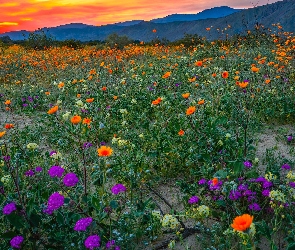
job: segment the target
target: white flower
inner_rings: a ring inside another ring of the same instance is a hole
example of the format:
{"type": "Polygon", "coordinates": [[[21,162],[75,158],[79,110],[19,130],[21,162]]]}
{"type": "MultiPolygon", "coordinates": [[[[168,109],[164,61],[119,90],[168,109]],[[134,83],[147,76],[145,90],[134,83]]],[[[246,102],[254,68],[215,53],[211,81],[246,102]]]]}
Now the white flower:
{"type": "Polygon", "coordinates": [[[80,100],[79,99],[76,103],[77,106],[82,107],[84,105],[82,101],[80,100]]]}
{"type": "Polygon", "coordinates": [[[68,120],[71,113],[72,112],[66,112],[66,113],[62,115],[62,116],[64,120],[68,120]]]}
{"type": "Polygon", "coordinates": [[[197,210],[200,216],[203,217],[208,217],[209,215],[209,207],[205,206],[206,205],[202,205],[198,207],[197,210]]]}

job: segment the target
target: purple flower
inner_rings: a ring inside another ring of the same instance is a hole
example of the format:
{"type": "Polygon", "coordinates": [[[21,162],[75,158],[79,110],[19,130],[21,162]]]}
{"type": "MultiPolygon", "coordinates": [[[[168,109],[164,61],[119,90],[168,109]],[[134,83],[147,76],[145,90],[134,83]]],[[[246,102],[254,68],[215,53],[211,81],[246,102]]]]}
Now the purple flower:
{"type": "Polygon", "coordinates": [[[3,155],[3,159],[5,162],[9,162],[11,158],[9,155],[5,155],[4,157],[3,155]]]}
{"type": "Polygon", "coordinates": [[[194,196],[190,197],[190,199],[188,201],[189,204],[192,204],[200,202],[199,201],[199,197],[197,196],[194,196]]]}
{"type": "Polygon", "coordinates": [[[270,191],[271,190],[266,189],[262,191],[262,195],[268,197],[269,197],[270,191]]]}
{"type": "Polygon", "coordinates": [[[49,156],[53,156],[52,155],[57,153],[57,151],[51,151],[49,154],[49,156]]]}
{"type": "Polygon", "coordinates": [[[24,239],[22,236],[17,236],[13,237],[10,241],[10,243],[11,247],[20,249],[21,247],[21,245],[24,239]]]}
{"type": "Polygon", "coordinates": [[[289,186],[292,188],[295,188],[295,182],[289,182],[289,186]]]}
{"type": "Polygon", "coordinates": [[[111,192],[116,195],[121,192],[125,192],[126,191],[126,187],[122,184],[119,183],[115,185],[111,188],[111,192]]]}
{"type": "Polygon", "coordinates": [[[106,248],[109,249],[111,248],[115,250],[120,250],[120,247],[119,246],[115,246],[115,240],[111,240],[106,243],[106,248]]]}
{"type": "Polygon", "coordinates": [[[281,167],[282,169],[289,170],[291,169],[291,166],[287,164],[283,164],[281,167]]]}
{"type": "Polygon", "coordinates": [[[201,185],[203,185],[207,183],[206,179],[202,179],[200,180],[199,180],[198,184],[201,185]]]}
{"type": "Polygon", "coordinates": [[[29,105],[27,103],[23,103],[23,107],[27,107],[29,105]]]}
{"type": "Polygon", "coordinates": [[[89,148],[93,146],[93,144],[89,142],[85,142],[83,145],[83,149],[85,149],[89,148]]]}
{"type": "Polygon", "coordinates": [[[237,200],[242,197],[242,194],[238,191],[234,190],[231,190],[229,196],[230,199],[233,200],[237,200]]]}
{"type": "Polygon", "coordinates": [[[269,188],[273,185],[271,181],[267,181],[267,180],[263,182],[262,187],[265,189],[269,188]]]}
{"type": "Polygon", "coordinates": [[[209,190],[213,191],[216,190],[220,190],[221,187],[223,183],[220,179],[216,185],[213,185],[213,184],[212,180],[210,180],[207,182],[209,186],[209,190]]]}
{"type": "Polygon", "coordinates": [[[8,204],[3,207],[3,213],[4,215],[8,215],[10,214],[17,209],[16,206],[17,205],[13,202],[12,202],[8,204]]]}
{"type": "Polygon", "coordinates": [[[48,170],[48,174],[49,174],[51,178],[57,177],[59,178],[63,175],[64,169],[62,167],[58,166],[53,166],[48,170]]]}
{"type": "Polygon", "coordinates": [[[25,99],[27,98],[23,97],[21,98],[22,102],[25,102],[27,100],[25,99]]]}
{"type": "Polygon", "coordinates": [[[33,173],[35,172],[31,169],[25,172],[25,176],[30,177],[34,176],[35,173],[33,173]]]}
{"type": "Polygon", "coordinates": [[[79,179],[75,173],[69,173],[65,175],[63,181],[64,185],[68,187],[71,187],[76,185],[79,181],[79,179]]]}
{"type": "Polygon", "coordinates": [[[260,176],[261,177],[257,177],[255,180],[255,182],[263,182],[267,181],[264,177],[260,176]]]}
{"type": "Polygon", "coordinates": [[[248,189],[248,185],[246,184],[241,184],[238,186],[238,190],[241,191],[246,191],[248,189]]]}
{"type": "Polygon", "coordinates": [[[288,135],[290,136],[287,136],[287,141],[290,142],[291,142],[293,138],[292,135],[288,135]]]}
{"type": "Polygon", "coordinates": [[[64,202],[64,196],[60,194],[57,192],[55,192],[49,197],[48,202],[47,208],[43,211],[46,212],[44,213],[51,214],[56,210],[62,206],[63,206],[64,202]]]}
{"type": "Polygon", "coordinates": [[[29,102],[33,102],[33,98],[30,96],[28,96],[27,99],[29,102]]]}
{"type": "Polygon", "coordinates": [[[36,173],[37,172],[41,172],[42,171],[42,167],[38,166],[35,168],[36,173]]]}
{"type": "Polygon", "coordinates": [[[85,247],[91,250],[92,250],[99,247],[100,245],[100,236],[96,235],[92,235],[90,236],[86,239],[84,243],[85,247]]]}
{"type": "Polygon", "coordinates": [[[249,208],[250,210],[259,211],[262,209],[260,208],[259,204],[255,203],[251,204],[250,203],[249,208]]]}
{"type": "Polygon", "coordinates": [[[90,217],[86,217],[88,218],[83,218],[77,221],[74,228],[75,231],[86,231],[87,227],[92,223],[93,219],[90,217]]]}
{"type": "Polygon", "coordinates": [[[251,161],[246,161],[243,163],[246,168],[251,168],[252,166],[252,165],[251,161]]]}

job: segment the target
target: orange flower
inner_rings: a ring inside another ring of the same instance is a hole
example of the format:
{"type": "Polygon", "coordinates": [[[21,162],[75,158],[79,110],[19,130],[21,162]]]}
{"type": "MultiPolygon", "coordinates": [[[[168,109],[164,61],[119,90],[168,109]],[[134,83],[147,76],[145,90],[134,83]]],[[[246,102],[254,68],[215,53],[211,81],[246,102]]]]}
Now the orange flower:
{"type": "Polygon", "coordinates": [[[158,31],[155,29],[153,29],[152,32],[155,33],[158,31]]]}
{"type": "Polygon", "coordinates": [[[270,79],[266,79],[265,82],[265,84],[269,84],[271,80],[270,79]]]}
{"type": "Polygon", "coordinates": [[[64,83],[62,82],[61,81],[58,85],[58,88],[60,88],[64,87],[64,83]]]}
{"type": "Polygon", "coordinates": [[[185,134],[184,130],[181,129],[178,133],[179,136],[183,136],[185,134]]]}
{"type": "Polygon", "coordinates": [[[50,92],[46,91],[48,92],[45,92],[45,95],[50,95],[50,92]]]}
{"type": "Polygon", "coordinates": [[[249,82],[245,81],[243,82],[239,82],[238,84],[240,88],[246,88],[249,82]]]}
{"type": "Polygon", "coordinates": [[[71,118],[71,123],[75,124],[75,125],[81,122],[82,118],[78,115],[76,115],[71,118]]]}
{"type": "Polygon", "coordinates": [[[50,109],[49,110],[47,113],[49,114],[53,114],[57,112],[58,110],[58,106],[55,106],[50,109]]]}
{"type": "Polygon", "coordinates": [[[92,122],[90,118],[84,118],[82,123],[85,124],[90,125],[91,121],[92,122]]]}
{"type": "Polygon", "coordinates": [[[11,100],[7,100],[3,103],[6,105],[10,105],[11,104],[11,100]]]}
{"type": "Polygon", "coordinates": [[[77,98],[80,98],[81,96],[81,94],[77,94],[77,98]]]}
{"type": "Polygon", "coordinates": [[[186,93],[182,94],[182,97],[186,99],[190,96],[190,93],[186,93]]]}
{"type": "Polygon", "coordinates": [[[14,125],[12,124],[5,124],[5,128],[8,129],[14,128],[14,125]]]}
{"type": "Polygon", "coordinates": [[[0,138],[4,136],[6,132],[7,131],[4,131],[0,132],[0,138]]]}
{"type": "Polygon", "coordinates": [[[87,99],[86,100],[87,103],[92,103],[94,100],[94,98],[89,98],[87,99]]]}
{"type": "Polygon", "coordinates": [[[101,88],[102,91],[106,91],[107,89],[107,87],[105,86],[101,88]]]}
{"type": "Polygon", "coordinates": [[[193,77],[188,79],[189,82],[193,82],[196,81],[196,77],[193,77]]]}
{"type": "Polygon", "coordinates": [[[116,100],[118,99],[118,96],[113,96],[113,99],[116,100]]]}
{"type": "Polygon", "coordinates": [[[222,78],[226,79],[227,77],[228,79],[229,73],[227,71],[223,71],[225,72],[222,72],[222,78]]]}
{"type": "Polygon", "coordinates": [[[202,61],[197,61],[196,63],[195,61],[195,66],[200,67],[204,64],[203,63],[202,61]]]}
{"type": "Polygon", "coordinates": [[[112,155],[113,150],[109,147],[105,146],[101,146],[101,147],[97,149],[98,156],[108,157],[108,156],[112,155]]]}
{"type": "Polygon", "coordinates": [[[259,72],[259,68],[258,68],[254,66],[251,68],[252,72],[256,73],[259,72]]]}
{"type": "Polygon", "coordinates": [[[169,76],[170,78],[171,72],[167,72],[161,77],[164,79],[168,78],[169,76]]]}
{"type": "Polygon", "coordinates": [[[216,77],[216,75],[218,74],[214,73],[213,72],[212,77],[216,77]]]}
{"type": "Polygon", "coordinates": [[[253,220],[253,216],[251,216],[248,214],[244,214],[240,216],[238,216],[233,220],[233,224],[231,224],[232,228],[239,231],[244,231],[248,229],[251,225],[253,220]]]}
{"type": "Polygon", "coordinates": [[[154,105],[158,105],[162,100],[161,96],[160,98],[159,96],[156,100],[152,101],[153,106],[154,105]]]}
{"type": "Polygon", "coordinates": [[[206,30],[209,31],[212,29],[209,27],[207,27],[206,30]]]}
{"type": "Polygon", "coordinates": [[[202,100],[200,100],[198,101],[198,105],[203,105],[205,101],[203,98],[202,100]]]}
{"type": "Polygon", "coordinates": [[[196,109],[196,107],[194,106],[190,106],[186,111],[186,115],[190,115],[194,113],[196,109]]]}
{"type": "Polygon", "coordinates": [[[216,178],[213,178],[212,182],[213,186],[217,185],[218,183],[218,178],[214,177],[216,178]]]}

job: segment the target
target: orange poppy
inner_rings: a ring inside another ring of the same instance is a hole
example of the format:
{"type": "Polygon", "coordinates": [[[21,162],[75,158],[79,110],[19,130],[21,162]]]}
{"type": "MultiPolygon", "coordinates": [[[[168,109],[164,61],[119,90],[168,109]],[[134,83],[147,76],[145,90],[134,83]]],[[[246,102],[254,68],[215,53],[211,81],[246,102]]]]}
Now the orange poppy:
{"type": "Polygon", "coordinates": [[[186,93],[182,94],[182,97],[186,99],[190,96],[190,93],[186,93]]]}
{"type": "Polygon", "coordinates": [[[152,32],[155,33],[158,31],[155,29],[153,29],[152,32]]]}
{"type": "Polygon", "coordinates": [[[154,105],[158,105],[162,100],[161,96],[160,98],[159,96],[156,100],[152,101],[153,106],[154,105]]]}
{"type": "Polygon", "coordinates": [[[266,79],[265,82],[265,84],[269,84],[271,80],[270,79],[266,79]]]}
{"type": "Polygon", "coordinates": [[[190,115],[194,113],[196,111],[196,107],[194,106],[190,106],[186,111],[186,115],[190,115]]]}
{"type": "Polygon", "coordinates": [[[216,178],[213,178],[212,182],[213,186],[217,185],[218,183],[218,178],[214,177],[216,178]]]}
{"type": "Polygon", "coordinates": [[[212,29],[209,27],[207,27],[206,30],[209,31],[212,29]]]}
{"type": "Polygon", "coordinates": [[[14,125],[12,124],[5,124],[5,128],[8,129],[14,128],[14,125]]]}
{"type": "Polygon", "coordinates": [[[77,98],[80,98],[81,96],[81,94],[77,94],[77,98]]]}
{"type": "Polygon", "coordinates": [[[61,81],[58,85],[58,88],[60,88],[64,87],[64,83],[62,82],[61,81]]]}
{"type": "Polygon", "coordinates": [[[57,112],[58,110],[58,106],[55,106],[50,109],[49,110],[47,113],[49,114],[53,114],[57,112]]]}
{"type": "Polygon", "coordinates": [[[6,105],[10,105],[11,104],[11,100],[7,100],[3,103],[6,105]]]}
{"type": "Polygon", "coordinates": [[[226,79],[227,77],[228,79],[229,73],[227,71],[223,71],[225,72],[222,72],[222,78],[226,79]]]}
{"type": "Polygon", "coordinates": [[[102,91],[106,91],[107,89],[107,87],[105,86],[101,88],[102,91]]]}
{"type": "Polygon", "coordinates": [[[118,96],[113,96],[113,99],[116,100],[118,99],[118,96]]]}
{"type": "Polygon", "coordinates": [[[200,100],[198,101],[198,105],[203,105],[205,101],[203,98],[202,100],[200,100]]]}
{"type": "Polygon", "coordinates": [[[6,133],[6,131],[2,131],[1,133],[0,131],[0,138],[4,136],[6,133]]]}
{"type": "Polygon", "coordinates": [[[86,100],[87,103],[92,103],[94,100],[94,98],[89,98],[87,99],[86,100]]]}
{"type": "Polygon", "coordinates": [[[77,115],[73,116],[71,119],[71,123],[76,125],[76,124],[80,123],[82,119],[81,116],[77,115]]]}
{"type": "Polygon", "coordinates": [[[239,82],[238,84],[240,88],[246,88],[249,82],[243,81],[245,82],[239,82]]]}
{"type": "Polygon", "coordinates": [[[233,224],[231,224],[232,228],[239,231],[244,231],[248,229],[251,225],[253,220],[253,216],[252,216],[248,214],[244,214],[240,216],[238,216],[233,220],[233,224]]]}
{"type": "Polygon", "coordinates": [[[212,77],[216,77],[216,75],[218,74],[214,73],[213,72],[212,77]]]}
{"type": "Polygon", "coordinates": [[[254,66],[251,68],[252,72],[256,73],[259,72],[259,68],[258,68],[254,66]]]}
{"type": "Polygon", "coordinates": [[[185,134],[184,130],[181,129],[178,133],[179,136],[183,136],[185,134]]]}
{"type": "Polygon", "coordinates": [[[90,125],[91,121],[92,122],[90,118],[84,118],[82,123],[85,124],[90,125]]]}
{"type": "Polygon", "coordinates": [[[97,149],[98,156],[107,157],[112,155],[113,150],[109,147],[105,146],[101,146],[101,147],[97,149]]]}
{"type": "Polygon", "coordinates": [[[196,81],[196,77],[193,77],[188,79],[189,82],[193,82],[196,81]]]}
{"type": "Polygon", "coordinates": [[[50,92],[45,92],[45,95],[50,95],[50,92]]]}
{"type": "Polygon", "coordinates": [[[170,78],[171,72],[167,72],[161,77],[164,79],[168,78],[169,76],[170,78]]]}
{"type": "Polygon", "coordinates": [[[204,64],[203,63],[202,61],[197,61],[196,63],[195,61],[195,66],[200,67],[204,64]]]}

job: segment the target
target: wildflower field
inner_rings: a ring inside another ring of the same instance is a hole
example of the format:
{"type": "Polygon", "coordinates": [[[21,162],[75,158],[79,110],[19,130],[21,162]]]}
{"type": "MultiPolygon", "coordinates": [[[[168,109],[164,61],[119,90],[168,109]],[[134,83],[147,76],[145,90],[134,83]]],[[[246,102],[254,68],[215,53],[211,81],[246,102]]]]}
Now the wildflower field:
{"type": "Polygon", "coordinates": [[[245,36],[234,39],[213,41],[204,40],[195,46],[148,44],[132,44],[121,49],[91,46],[75,49],[67,47],[54,47],[41,50],[33,50],[14,45],[2,50],[0,57],[0,234],[0,249],[170,249],[295,249],[295,160],[294,139],[292,133],[281,133],[279,140],[288,150],[288,158],[270,151],[261,158],[257,157],[257,136],[268,126],[287,125],[292,128],[295,116],[295,38],[289,33],[283,32],[280,26],[274,26],[274,34],[258,34],[250,32],[245,36]],[[196,245],[188,246],[185,241],[188,236],[196,238],[196,245]]]}

